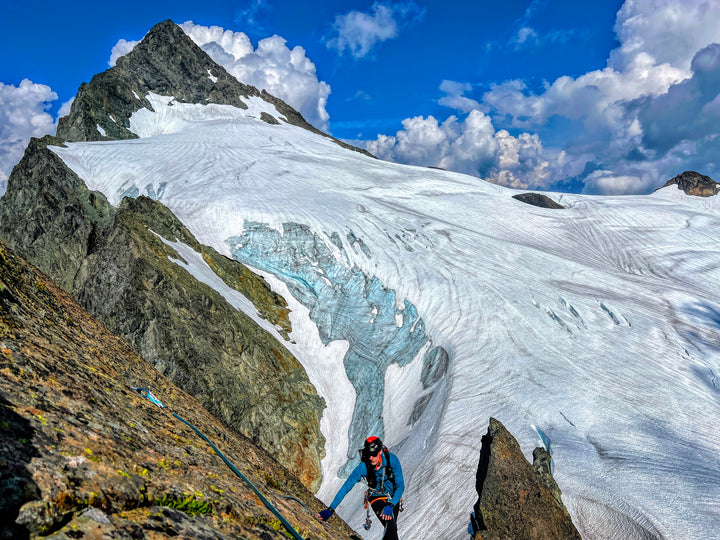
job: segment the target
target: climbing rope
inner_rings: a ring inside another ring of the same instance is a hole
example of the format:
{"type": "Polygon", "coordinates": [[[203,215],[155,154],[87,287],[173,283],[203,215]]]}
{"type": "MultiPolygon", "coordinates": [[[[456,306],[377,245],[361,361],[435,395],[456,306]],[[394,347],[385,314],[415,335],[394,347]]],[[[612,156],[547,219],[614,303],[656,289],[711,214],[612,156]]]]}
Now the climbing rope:
{"type": "MultiPolygon", "coordinates": [[[[234,473],[246,483],[260,499],[267,508],[276,516],[291,535],[297,540],[305,540],[295,529],[263,495],[253,483],[229,461],[226,457],[204,433],[191,423],[179,415],[174,412],[170,411],[173,416],[188,426],[201,438],[210,445],[216,453],[234,473]]],[[[136,391],[160,408],[166,408],[166,406],[146,388],[139,388],[131,387],[136,391]]]]}

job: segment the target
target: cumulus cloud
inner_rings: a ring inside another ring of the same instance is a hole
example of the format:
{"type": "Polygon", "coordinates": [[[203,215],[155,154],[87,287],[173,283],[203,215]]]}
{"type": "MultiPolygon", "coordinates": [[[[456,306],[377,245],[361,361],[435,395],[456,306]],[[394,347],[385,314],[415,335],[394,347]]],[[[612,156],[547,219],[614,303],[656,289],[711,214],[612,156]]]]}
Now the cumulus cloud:
{"type": "Polygon", "coordinates": [[[413,2],[386,4],[375,2],[371,7],[369,13],[354,10],[346,14],[336,16],[333,28],[333,37],[327,40],[327,47],[336,50],[341,54],[346,50],[355,58],[367,57],[378,43],[397,37],[401,30],[423,18],[426,11],[413,2]]]}
{"type": "Polygon", "coordinates": [[[195,24],[190,21],[179,26],[218,63],[241,82],[263,89],[285,101],[296,109],[312,124],[322,130],[328,130],[329,115],[326,110],[327,100],[332,88],[327,83],[319,80],[314,63],[307,57],[304,49],[298,45],[290,50],[285,39],[277,35],[260,40],[256,49],[246,34],[223,29],[217,26],[207,27],[195,24]]]}
{"type": "Polygon", "coordinates": [[[583,192],[590,194],[617,195],[623,195],[643,192],[658,186],[656,184],[656,179],[653,175],[640,173],[638,174],[623,174],[607,170],[597,170],[587,176],[583,192]]]}
{"type": "MultiPolygon", "coordinates": [[[[716,151],[720,133],[720,80],[720,27],[715,22],[720,19],[720,2],[700,0],[627,0],[618,13],[615,28],[621,46],[610,53],[606,67],[577,77],[564,76],[546,84],[540,92],[532,92],[523,80],[511,80],[492,85],[482,96],[473,96],[473,84],[444,81],[440,88],[443,95],[438,102],[463,113],[482,111],[496,127],[493,136],[496,146],[491,168],[480,167],[474,173],[501,184],[519,187],[550,187],[577,180],[585,182],[585,192],[616,194],[647,192],[668,177],[686,168],[700,169],[709,174],[720,174],[716,151]],[[544,138],[554,140],[554,148],[543,147],[544,138]]],[[[511,44],[524,47],[546,39],[565,39],[561,36],[539,36],[530,23],[531,16],[545,5],[543,1],[534,1],[519,21],[511,44]]],[[[386,149],[392,145],[396,160],[408,162],[409,151],[403,151],[400,131],[396,136],[372,142],[386,149]]],[[[428,151],[425,163],[416,158],[411,162],[438,165],[436,157],[428,151]]],[[[453,164],[450,153],[454,147],[450,143],[443,157],[444,164],[453,164]]],[[[452,125],[462,133],[467,126],[451,116],[452,125]]],[[[467,160],[458,159],[455,170],[468,171],[467,160]]],[[[436,122],[427,128],[435,132],[445,124],[436,122]]],[[[423,123],[412,123],[418,129],[423,123]]]]}
{"type": "Polygon", "coordinates": [[[720,18],[720,4],[715,0],[627,0],[617,14],[615,31],[621,44],[619,48],[611,53],[608,66],[623,72],[638,54],[651,54],[657,64],[668,64],[682,70],[688,70],[696,52],[711,43],[720,41],[720,28],[717,23],[720,18]]]}
{"type": "Polygon", "coordinates": [[[0,194],[4,193],[8,177],[13,166],[19,161],[30,138],[54,133],[56,129],[56,122],[47,111],[53,101],[57,100],[58,96],[50,87],[25,79],[17,86],[0,84],[0,194]]]}
{"type": "Polygon", "coordinates": [[[484,177],[499,184],[519,188],[544,185],[550,179],[550,168],[564,166],[564,153],[559,153],[551,158],[546,155],[539,137],[535,134],[522,133],[517,137],[513,136],[506,130],[495,131],[490,118],[479,110],[472,110],[463,122],[453,115],[440,124],[434,116],[409,118],[402,122],[403,128],[393,136],[381,135],[375,140],[366,143],[367,149],[381,159],[415,165],[434,166],[458,172],[484,177]]]}
{"type": "Polygon", "coordinates": [[[672,86],[667,93],[642,99],[629,107],[630,111],[636,108],[642,131],[642,140],[644,147],[664,154],[684,141],[700,141],[709,137],[713,140],[720,134],[720,44],[713,44],[696,53],[691,65],[693,76],[679,84],[672,86]]]}
{"type": "Polygon", "coordinates": [[[130,52],[140,41],[128,41],[124,39],[120,39],[113,47],[111,51],[111,56],[107,64],[111,67],[115,66],[118,58],[123,56],[130,52]]]}
{"type": "Polygon", "coordinates": [[[496,183],[510,187],[526,189],[531,186],[546,186],[550,176],[550,162],[545,158],[543,146],[537,134],[522,133],[517,137],[513,137],[507,130],[500,130],[496,135],[499,150],[497,153],[496,164],[489,172],[488,179],[496,183]]]}

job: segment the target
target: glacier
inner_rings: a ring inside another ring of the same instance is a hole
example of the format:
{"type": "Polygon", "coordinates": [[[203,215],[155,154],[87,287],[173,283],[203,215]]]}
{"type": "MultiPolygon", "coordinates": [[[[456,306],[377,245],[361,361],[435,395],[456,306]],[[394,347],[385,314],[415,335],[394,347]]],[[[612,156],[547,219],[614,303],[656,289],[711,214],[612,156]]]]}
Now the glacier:
{"type": "MultiPolygon", "coordinates": [[[[252,266],[290,303],[293,330],[286,345],[302,363],[327,406],[320,426],[327,439],[320,498],[328,503],[351,465],[360,439],[379,431],[403,464],[407,486],[399,528],[402,537],[466,539],[468,516],[476,499],[475,478],[481,439],[490,416],[498,418],[514,434],[528,458],[536,445],[552,446],[555,476],[577,528],[584,538],[711,538],[720,530],[720,312],[720,200],[689,197],[672,187],[646,196],[607,197],[553,194],[566,210],[539,209],[511,198],[515,191],[460,174],[384,162],[337,146],[333,141],[284,122],[281,114],[258,98],[247,99],[248,110],[221,105],[192,105],[149,93],[154,112],[144,109],[132,115],[130,129],[141,138],[50,147],[93,190],[102,191],[115,206],[125,196],[149,195],[167,205],[200,242],[252,266]],[[271,125],[261,120],[262,112],[273,115],[281,125],[271,125]]],[[[354,489],[337,511],[358,532],[364,521],[361,489],[354,489]]],[[[212,282],[201,262],[188,255],[176,262],[212,282]]],[[[362,537],[380,538],[377,525],[362,537]]],[[[237,299],[236,308],[254,310],[237,299]]]]}

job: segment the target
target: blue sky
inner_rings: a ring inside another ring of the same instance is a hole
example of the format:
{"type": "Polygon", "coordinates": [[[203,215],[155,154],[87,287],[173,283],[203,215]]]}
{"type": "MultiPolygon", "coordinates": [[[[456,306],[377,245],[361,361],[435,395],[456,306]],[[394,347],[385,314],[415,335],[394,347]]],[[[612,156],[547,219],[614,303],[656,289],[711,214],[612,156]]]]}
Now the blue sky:
{"type": "Polygon", "coordinates": [[[413,164],[438,166],[475,175],[510,187],[608,194],[647,193],[682,170],[694,169],[720,180],[717,138],[720,122],[720,45],[720,2],[700,0],[650,0],[581,2],[565,0],[543,0],[494,2],[402,1],[317,1],[312,4],[275,0],[151,3],[130,1],[120,4],[73,2],[14,3],[1,9],[0,32],[0,182],[4,181],[30,137],[54,132],[57,116],[82,83],[109,67],[110,57],[124,52],[158,22],[170,18],[179,24],[192,20],[184,29],[231,73],[288,101],[317,126],[366,147],[383,159],[413,164]]]}

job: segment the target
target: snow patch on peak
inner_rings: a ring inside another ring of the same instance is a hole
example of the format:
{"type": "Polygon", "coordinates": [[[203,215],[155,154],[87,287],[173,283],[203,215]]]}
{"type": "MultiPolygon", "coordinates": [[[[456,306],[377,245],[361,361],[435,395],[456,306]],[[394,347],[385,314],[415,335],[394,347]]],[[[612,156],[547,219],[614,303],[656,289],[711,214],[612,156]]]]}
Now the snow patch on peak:
{"type": "MultiPolygon", "coordinates": [[[[245,117],[248,117],[260,119],[263,112],[266,113],[276,118],[281,118],[280,114],[275,106],[259,97],[255,96],[248,97],[250,98],[244,97],[241,99],[248,105],[248,109],[243,112],[245,117]]],[[[283,116],[282,120],[285,120],[283,116]]]]}
{"type": "Polygon", "coordinates": [[[242,109],[230,105],[214,104],[195,104],[176,102],[174,96],[163,96],[150,92],[145,96],[152,106],[153,111],[143,108],[133,113],[130,119],[130,130],[141,138],[145,138],[182,132],[189,128],[208,123],[246,121],[250,119],[261,120],[262,114],[266,113],[276,118],[281,118],[280,114],[273,105],[258,97],[243,98],[244,102],[248,105],[248,109],[242,109]]]}

